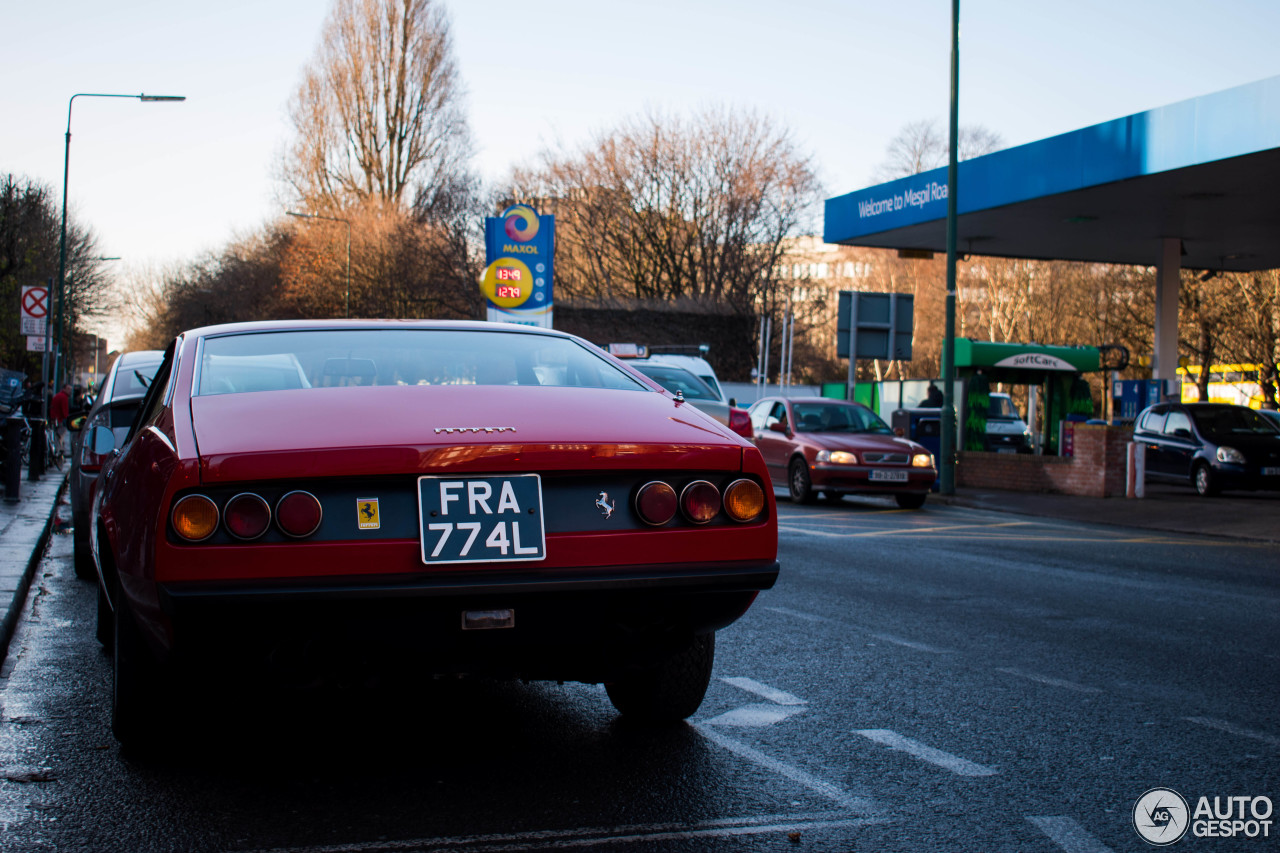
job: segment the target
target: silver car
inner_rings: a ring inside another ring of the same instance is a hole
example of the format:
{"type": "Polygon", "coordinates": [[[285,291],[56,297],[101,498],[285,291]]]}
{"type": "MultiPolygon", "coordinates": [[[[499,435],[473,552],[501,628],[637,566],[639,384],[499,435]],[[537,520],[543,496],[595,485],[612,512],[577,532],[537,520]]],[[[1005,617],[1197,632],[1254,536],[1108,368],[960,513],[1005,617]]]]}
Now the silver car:
{"type": "Polygon", "coordinates": [[[109,427],[115,435],[118,446],[127,433],[164,355],[162,351],[137,351],[121,354],[113,364],[82,424],[78,425],[72,445],[71,464],[68,487],[73,519],[74,563],[77,576],[88,579],[97,577],[89,542],[89,516],[97,483],[98,473],[105,457],[95,454],[81,439],[96,426],[109,427]]]}

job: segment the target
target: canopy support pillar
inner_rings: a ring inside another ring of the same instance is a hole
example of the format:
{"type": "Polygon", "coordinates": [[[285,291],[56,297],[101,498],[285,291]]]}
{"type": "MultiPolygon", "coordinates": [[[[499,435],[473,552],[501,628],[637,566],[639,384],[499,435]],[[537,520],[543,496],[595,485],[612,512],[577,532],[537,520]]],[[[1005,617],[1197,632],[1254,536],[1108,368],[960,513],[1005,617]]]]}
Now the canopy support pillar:
{"type": "Polygon", "coordinates": [[[1178,318],[1182,240],[1176,237],[1164,237],[1162,241],[1160,258],[1157,268],[1156,282],[1153,378],[1176,383],[1179,362],[1178,345],[1178,318]]]}

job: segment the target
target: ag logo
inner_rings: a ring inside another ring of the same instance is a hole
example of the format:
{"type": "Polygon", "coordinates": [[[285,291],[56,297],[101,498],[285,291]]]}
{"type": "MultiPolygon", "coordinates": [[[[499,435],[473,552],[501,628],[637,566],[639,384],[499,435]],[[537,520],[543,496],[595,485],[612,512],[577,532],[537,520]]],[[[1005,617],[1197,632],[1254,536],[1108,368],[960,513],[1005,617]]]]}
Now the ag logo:
{"type": "Polygon", "coordinates": [[[1186,801],[1179,793],[1167,788],[1152,788],[1142,795],[1135,805],[1132,817],[1134,827],[1143,840],[1155,846],[1168,846],[1181,840],[1189,827],[1189,813],[1186,801]]]}

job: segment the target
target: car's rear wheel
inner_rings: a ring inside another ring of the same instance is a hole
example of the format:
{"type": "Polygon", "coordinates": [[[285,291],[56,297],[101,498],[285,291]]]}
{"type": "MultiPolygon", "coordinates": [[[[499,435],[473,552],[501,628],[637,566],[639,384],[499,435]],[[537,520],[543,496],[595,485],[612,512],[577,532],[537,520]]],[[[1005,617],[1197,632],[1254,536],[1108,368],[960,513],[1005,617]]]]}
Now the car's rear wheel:
{"type": "Polygon", "coordinates": [[[74,557],[73,561],[76,576],[85,580],[97,578],[87,531],[81,534],[81,525],[77,524],[73,529],[73,551],[74,557]]]}
{"type": "Polygon", "coordinates": [[[103,646],[106,651],[110,652],[114,644],[114,631],[113,614],[107,597],[101,584],[97,584],[97,608],[96,637],[103,646]]]}
{"type": "Polygon", "coordinates": [[[621,679],[606,684],[607,693],[614,707],[626,718],[648,723],[676,722],[692,715],[700,707],[710,680],[714,659],[715,633],[696,636],[686,648],[658,664],[629,674],[621,679]]]}
{"type": "Polygon", "coordinates": [[[816,498],[809,473],[808,466],[802,458],[794,458],[791,463],[789,469],[789,492],[791,500],[796,503],[810,503],[816,498]]]}
{"type": "Polygon", "coordinates": [[[114,630],[112,731],[117,740],[126,747],[143,747],[155,736],[160,717],[157,705],[161,697],[161,676],[159,664],[148,647],[136,621],[119,596],[113,620],[114,630]]]}
{"type": "Polygon", "coordinates": [[[905,509],[919,509],[924,505],[927,499],[927,493],[912,494],[910,493],[900,493],[895,495],[895,499],[899,507],[905,509]]]}
{"type": "Polygon", "coordinates": [[[1192,473],[1193,484],[1198,494],[1206,497],[1216,495],[1219,490],[1218,484],[1209,465],[1199,462],[1192,473]]]}

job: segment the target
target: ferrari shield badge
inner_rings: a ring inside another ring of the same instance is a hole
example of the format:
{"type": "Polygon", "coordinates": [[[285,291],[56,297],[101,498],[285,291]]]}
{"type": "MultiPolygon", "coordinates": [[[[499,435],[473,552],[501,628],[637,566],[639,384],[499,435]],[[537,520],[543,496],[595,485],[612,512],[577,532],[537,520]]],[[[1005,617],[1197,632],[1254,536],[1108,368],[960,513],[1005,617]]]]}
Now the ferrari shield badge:
{"type": "Polygon", "coordinates": [[[379,504],[377,498],[357,498],[357,513],[358,529],[365,530],[375,530],[380,528],[379,504]]]}

